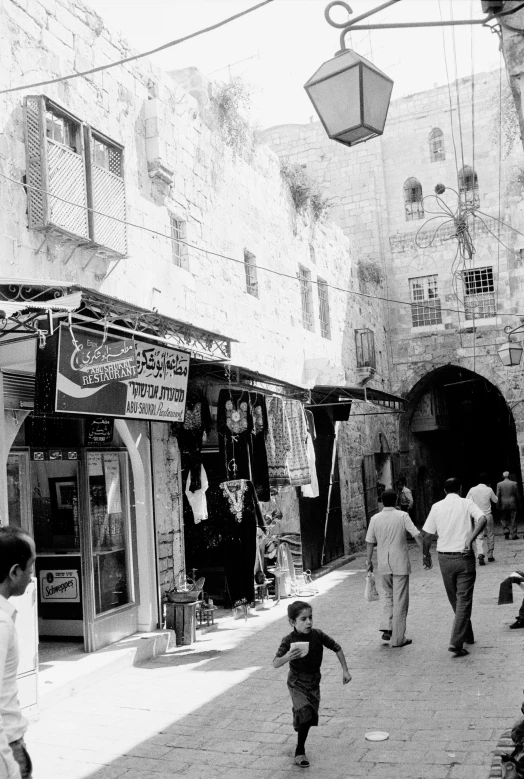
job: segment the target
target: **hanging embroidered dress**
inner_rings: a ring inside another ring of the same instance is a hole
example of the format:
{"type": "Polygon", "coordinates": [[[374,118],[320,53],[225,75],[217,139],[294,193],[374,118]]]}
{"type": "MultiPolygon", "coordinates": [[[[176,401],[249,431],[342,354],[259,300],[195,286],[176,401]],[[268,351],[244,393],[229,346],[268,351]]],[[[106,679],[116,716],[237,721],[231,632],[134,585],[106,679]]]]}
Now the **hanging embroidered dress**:
{"type": "Polygon", "coordinates": [[[266,438],[268,431],[268,422],[265,396],[257,393],[249,393],[253,423],[252,440],[252,479],[259,501],[269,502],[270,498],[270,488],[268,467],[266,449],[266,438]]]}
{"type": "Polygon", "coordinates": [[[202,460],[201,452],[204,435],[209,435],[211,427],[211,416],[207,399],[201,391],[193,390],[188,393],[187,398],[184,422],[172,424],[172,431],[177,437],[181,451],[189,455],[189,467],[191,479],[190,484],[190,492],[201,490],[201,480],[200,480],[202,460]]]}
{"type": "Polygon", "coordinates": [[[219,491],[220,503],[218,507],[224,520],[223,543],[224,565],[227,587],[232,607],[241,603],[251,604],[254,600],[254,575],[256,560],[257,526],[265,527],[255,490],[251,481],[243,479],[221,482],[219,491]]]}
{"type": "Polygon", "coordinates": [[[283,397],[274,396],[267,399],[268,434],[266,440],[266,449],[270,486],[286,486],[290,484],[290,479],[288,465],[288,455],[291,449],[291,435],[285,410],[283,397]]]}
{"type": "Polygon", "coordinates": [[[248,392],[225,389],[219,392],[217,412],[217,428],[219,436],[219,447],[226,479],[243,479],[252,480],[251,459],[251,436],[253,428],[253,420],[250,401],[248,392]]]}
{"type": "Polygon", "coordinates": [[[284,400],[284,406],[289,428],[291,445],[287,460],[289,475],[289,483],[293,486],[307,485],[311,483],[311,477],[307,449],[307,426],[302,403],[298,400],[284,400]]]}

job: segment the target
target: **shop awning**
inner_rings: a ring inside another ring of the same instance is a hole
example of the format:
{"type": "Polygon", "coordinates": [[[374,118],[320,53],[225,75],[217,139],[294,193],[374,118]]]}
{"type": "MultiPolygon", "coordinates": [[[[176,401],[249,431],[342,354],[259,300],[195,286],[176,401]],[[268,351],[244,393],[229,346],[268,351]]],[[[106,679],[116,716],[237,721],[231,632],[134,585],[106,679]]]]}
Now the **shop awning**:
{"type": "Polygon", "coordinates": [[[281,395],[287,398],[293,398],[308,402],[310,397],[309,389],[272,377],[244,367],[229,364],[225,365],[200,365],[192,364],[190,371],[190,378],[205,377],[219,384],[229,385],[233,391],[241,389],[268,395],[281,395]]]}
{"type": "Polygon", "coordinates": [[[0,320],[0,337],[12,337],[21,333],[33,336],[48,333],[63,313],[73,322],[104,326],[110,331],[132,334],[190,352],[194,358],[204,361],[229,361],[231,354],[231,343],[234,339],[166,316],[159,313],[78,285],[56,282],[47,282],[30,279],[12,279],[0,278],[0,320]],[[44,323],[39,321],[45,312],[50,321],[44,323]]]}
{"type": "Polygon", "coordinates": [[[369,387],[346,386],[317,385],[311,390],[312,400],[312,405],[338,405],[351,403],[354,401],[364,401],[385,408],[396,411],[403,411],[405,403],[405,399],[399,396],[369,387]]]}

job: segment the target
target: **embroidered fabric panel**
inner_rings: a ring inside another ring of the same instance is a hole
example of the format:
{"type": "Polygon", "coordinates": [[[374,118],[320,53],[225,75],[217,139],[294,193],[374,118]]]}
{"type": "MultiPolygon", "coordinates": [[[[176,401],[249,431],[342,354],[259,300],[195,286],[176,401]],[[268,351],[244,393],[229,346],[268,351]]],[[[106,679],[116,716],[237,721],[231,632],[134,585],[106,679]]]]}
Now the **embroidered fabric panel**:
{"type": "Polygon", "coordinates": [[[266,448],[270,485],[275,486],[283,486],[290,485],[290,479],[287,461],[291,446],[291,435],[284,405],[284,400],[278,396],[267,398],[268,432],[266,440],[266,448]]]}
{"type": "Polygon", "coordinates": [[[302,403],[297,400],[285,400],[285,411],[287,416],[290,433],[291,445],[290,451],[288,457],[288,465],[291,486],[299,486],[311,483],[311,477],[308,458],[307,447],[307,428],[302,403]]]}

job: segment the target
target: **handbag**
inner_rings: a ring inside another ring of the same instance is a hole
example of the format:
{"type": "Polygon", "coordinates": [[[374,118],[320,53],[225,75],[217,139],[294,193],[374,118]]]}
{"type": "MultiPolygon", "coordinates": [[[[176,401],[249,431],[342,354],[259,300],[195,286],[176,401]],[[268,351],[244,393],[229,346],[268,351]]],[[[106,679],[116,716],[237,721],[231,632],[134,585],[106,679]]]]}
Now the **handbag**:
{"type": "Polygon", "coordinates": [[[365,591],[364,596],[366,601],[371,602],[379,600],[379,594],[376,585],[375,578],[373,572],[369,571],[366,577],[365,591]]]}

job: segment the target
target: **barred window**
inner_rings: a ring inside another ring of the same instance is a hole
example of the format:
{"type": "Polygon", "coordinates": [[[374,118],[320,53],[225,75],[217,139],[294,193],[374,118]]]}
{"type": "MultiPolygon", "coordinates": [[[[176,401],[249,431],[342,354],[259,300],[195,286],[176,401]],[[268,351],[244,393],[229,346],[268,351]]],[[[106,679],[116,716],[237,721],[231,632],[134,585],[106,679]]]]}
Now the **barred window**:
{"type": "Polygon", "coordinates": [[[313,300],[311,278],[311,272],[299,264],[299,270],[298,275],[300,286],[302,309],[302,317],[303,327],[308,330],[313,331],[314,326],[313,300]]]}
{"type": "Polygon", "coordinates": [[[171,237],[172,255],[173,263],[179,267],[186,267],[186,246],[184,242],[186,238],[186,223],[171,214],[170,219],[171,237]]]}
{"type": "Polygon", "coordinates": [[[246,291],[253,296],[258,297],[258,284],[257,277],[256,256],[245,249],[244,254],[244,259],[246,282],[246,291]]]}
{"type": "Polygon", "coordinates": [[[435,274],[427,276],[409,279],[411,301],[412,321],[413,327],[441,324],[442,320],[441,309],[441,304],[438,292],[438,275],[435,274]]]}
{"type": "Polygon", "coordinates": [[[490,266],[484,268],[468,270],[463,272],[465,315],[466,320],[487,318],[496,316],[496,303],[494,285],[493,270],[490,266]]]}
{"type": "Polygon", "coordinates": [[[365,329],[357,329],[355,332],[357,368],[368,367],[375,369],[376,367],[376,362],[374,338],[374,332],[367,328],[365,329]]]}
{"type": "Polygon", "coordinates": [[[404,196],[406,220],[408,221],[420,219],[424,218],[423,195],[422,187],[419,181],[413,177],[409,177],[404,184],[404,196]]]}
{"type": "Polygon", "coordinates": [[[439,128],[434,128],[431,132],[429,138],[430,158],[431,162],[445,160],[445,155],[443,131],[439,128]]]}
{"type": "Polygon", "coordinates": [[[317,280],[319,307],[320,333],[323,338],[330,339],[331,337],[330,322],[330,315],[327,282],[319,277],[318,276],[317,280]]]}
{"type": "Polygon", "coordinates": [[[471,166],[464,166],[460,171],[458,175],[460,197],[463,203],[473,205],[479,205],[480,201],[479,194],[479,187],[477,174],[471,166]]]}

